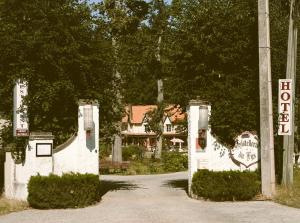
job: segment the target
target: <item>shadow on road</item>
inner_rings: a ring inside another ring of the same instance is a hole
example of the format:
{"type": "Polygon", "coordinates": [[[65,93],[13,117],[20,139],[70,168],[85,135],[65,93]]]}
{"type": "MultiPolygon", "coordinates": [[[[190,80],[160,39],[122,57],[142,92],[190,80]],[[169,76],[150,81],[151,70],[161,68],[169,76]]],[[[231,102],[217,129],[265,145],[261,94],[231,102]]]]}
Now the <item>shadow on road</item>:
{"type": "Polygon", "coordinates": [[[178,188],[184,190],[188,195],[188,180],[186,179],[179,179],[177,180],[170,180],[165,183],[164,186],[172,187],[173,188],[178,188]]]}
{"type": "Polygon", "coordinates": [[[106,193],[110,191],[123,190],[131,190],[136,189],[139,187],[135,184],[132,184],[128,182],[124,181],[115,181],[101,180],[100,187],[100,195],[101,197],[106,194],[106,193]]]}

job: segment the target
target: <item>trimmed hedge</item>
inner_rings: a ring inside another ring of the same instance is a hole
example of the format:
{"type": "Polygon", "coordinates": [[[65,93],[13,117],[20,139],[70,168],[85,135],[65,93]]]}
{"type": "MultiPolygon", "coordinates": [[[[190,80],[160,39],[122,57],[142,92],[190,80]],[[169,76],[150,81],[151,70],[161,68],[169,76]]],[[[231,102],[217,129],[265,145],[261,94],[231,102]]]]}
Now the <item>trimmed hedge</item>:
{"type": "Polygon", "coordinates": [[[247,171],[243,172],[237,171],[225,171],[215,172],[207,170],[200,170],[195,173],[192,180],[192,184],[191,188],[193,193],[194,194],[205,199],[209,199],[215,201],[225,201],[246,200],[250,200],[256,195],[260,192],[260,186],[259,177],[256,172],[251,172],[247,171]]]}
{"type": "Polygon", "coordinates": [[[27,199],[30,206],[36,208],[41,209],[64,208],[70,208],[85,207],[101,200],[100,191],[100,183],[99,176],[91,174],[79,174],[71,173],[69,174],[65,174],[61,176],[54,175],[46,176],[41,176],[39,175],[31,177],[28,186],[28,190],[29,194],[27,199]]]}

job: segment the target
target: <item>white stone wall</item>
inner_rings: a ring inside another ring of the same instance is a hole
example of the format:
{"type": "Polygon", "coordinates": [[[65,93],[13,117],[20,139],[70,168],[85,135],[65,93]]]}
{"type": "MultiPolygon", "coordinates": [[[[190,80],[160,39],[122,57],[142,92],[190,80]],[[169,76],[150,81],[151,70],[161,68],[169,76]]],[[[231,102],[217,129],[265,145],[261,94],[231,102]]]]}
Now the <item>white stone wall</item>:
{"type": "Polygon", "coordinates": [[[13,160],[10,152],[6,152],[5,171],[5,197],[10,198],[21,200],[26,200],[28,194],[27,189],[27,185],[29,180],[31,176],[34,176],[38,174],[45,176],[49,175],[52,171],[52,157],[36,157],[36,143],[51,143],[52,145],[53,140],[45,140],[41,139],[37,140],[29,140],[29,146],[26,147],[26,153],[25,162],[22,164],[15,164],[14,160],[13,160]]]}
{"type": "Polygon", "coordinates": [[[36,157],[36,143],[53,143],[53,141],[49,135],[45,136],[41,135],[38,137],[30,136],[29,144],[26,149],[26,156],[24,164],[15,164],[10,152],[6,152],[5,173],[5,197],[21,200],[26,200],[28,195],[27,186],[30,177],[38,174],[46,176],[52,173],[59,175],[70,172],[79,173],[89,173],[99,175],[99,108],[97,103],[93,103],[93,120],[94,128],[89,136],[84,129],[83,106],[84,108],[85,103],[81,102],[79,107],[78,120],[78,132],[76,138],[69,144],[56,153],[53,153],[55,150],[52,151],[52,156],[46,157],[36,157]]]}
{"type": "Polygon", "coordinates": [[[84,105],[79,106],[78,123],[78,132],[77,136],[73,142],[66,148],[54,154],[54,173],[60,175],[63,173],[70,172],[86,173],[99,174],[99,114],[99,109],[97,105],[93,105],[93,113],[94,129],[92,132],[90,137],[87,137],[86,131],[84,130],[83,109],[84,105]]]}
{"type": "Polygon", "coordinates": [[[61,175],[64,171],[65,173],[70,172],[77,172],[77,167],[76,165],[78,161],[77,158],[78,156],[77,147],[79,143],[78,142],[78,137],[76,136],[75,140],[68,146],[62,150],[57,153],[54,153],[53,158],[55,164],[54,167],[54,174],[61,175]]]}
{"type": "MultiPolygon", "coordinates": [[[[229,149],[217,142],[217,140],[212,136],[210,127],[208,127],[207,136],[207,145],[205,149],[200,151],[196,151],[196,141],[198,137],[198,130],[199,108],[200,104],[192,103],[188,108],[187,115],[188,113],[188,140],[189,174],[188,178],[189,186],[189,192],[191,195],[191,186],[193,174],[199,169],[207,169],[215,171],[236,170],[240,170],[242,171],[246,169],[243,165],[239,166],[233,162],[229,155],[229,149]]],[[[253,170],[257,169],[257,163],[248,168],[249,170],[253,170]]],[[[211,110],[211,106],[208,106],[209,114],[211,110]]]]}

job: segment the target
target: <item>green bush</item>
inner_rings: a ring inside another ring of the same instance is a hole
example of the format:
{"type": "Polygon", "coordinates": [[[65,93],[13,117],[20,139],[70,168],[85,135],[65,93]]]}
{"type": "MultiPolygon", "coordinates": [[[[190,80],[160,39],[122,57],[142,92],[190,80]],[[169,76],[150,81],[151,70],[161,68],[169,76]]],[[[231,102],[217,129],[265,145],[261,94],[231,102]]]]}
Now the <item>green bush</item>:
{"type": "Polygon", "coordinates": [[[144,160],[142,161],[134,161],[130,163],[129,167],[126,171],[125,174],[130,175],[138,175],[155,174],[163,173],[166,171],[164,171],[162,163],[158,161],[148,160],[144,160]]]}
{"type": "Polygon", "coordinates": [[[188,158],[187,154],[182,154],[178,152],[165,152],[164,154],[163,152],[162,158],[163,166],[166,172],[175,172],[187,170],[188,166],[188,158]]]}
{"type": "Polygon", "coordinates": [[[54,175],[46,176],[41,176],[39,175],[31,177],[28,186],[28,202],[30,205],[32,207],[40,209],[63,208],[71,208],[84,207],[93,204],[101,200],[100,193],[100,183],[99,176],[91,174],[76,174],[72,173],[70,174],[65,174],[61,176],[54,175]]]}
{"type": "Polygon", "coordinates": [[[140,146],[131,145],[123,148],[122,149],[122,157],[124,161],[137,160],[141,160],[143,157],[143,148],[139,147],[140,146]]]}
{"type": "Polygon", "coordinates": [[[99,145],[100,149],[99,147],[99,152],[100,160],[102,160],[108,157],[109,157],[109,156],[111,153],[111,145],[107,144],[101,144],[99,145]]]}
{"type": "Polygon", "coordinates": [[[193,194],[203,198],[208,199],[215,201],[224,201],[245,200],[249,200],[259,193],[260,189],[260,184],[258,174],[255,172],[251,172],[229,171],[215,172],[207,170],[200,170],[194,174],[192,181],[192,187],[191,187],[193,194]]]}

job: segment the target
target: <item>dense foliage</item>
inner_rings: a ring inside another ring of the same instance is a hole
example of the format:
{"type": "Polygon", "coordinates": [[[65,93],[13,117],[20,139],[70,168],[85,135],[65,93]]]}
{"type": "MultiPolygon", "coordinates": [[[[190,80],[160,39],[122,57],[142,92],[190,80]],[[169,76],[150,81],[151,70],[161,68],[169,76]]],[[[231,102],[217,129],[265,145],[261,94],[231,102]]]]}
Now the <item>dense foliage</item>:
{"type": "Polygon", "coordinates": [[[260,186],[259,177],[257,173],[253,172],[225,171],[221,172],[215,172],[207,170],[200,170],[194,174],[192,181],[192,190],[193,194],[199,197],[215,201],[226,201],[247,200],[251,200],[256,195],[260,192],[260,186]]]}
{"type": "Polygon", "coordinates": [[[95,203],[100,200],[100,183],[99,176],[90,174],[65,174],[60,177],[56,175],[44,176],[32,176],[28,184],[28,202],[30,205],[32,207],[40,209],[63,208],[71,208],[84,207],[95,203]]]}
{"type": "Polygon", "coordinates": [[[82,99],[99,99],[102,116],[101,120],[102,126],[111,115],[108,111],[112,107],[114,94],[111,90],[111,84],[112,80],[111,71],[108,61],[111,56],[110,45],[110,40],[104,36],[100,25],[95,28],[91,9],[87,3],[76,0],[50,1],[21,1],[17,0],[2,2],[0,9],[1,56],[0,61],[0,94],[3,99],[0,103],[1,110],[9,118],[12,113],[12,89],[16,78],[22,78],[29,81],[29,94],[26,99],[29,109],[30,131],[52,131],[56,137],[56,143],[61,142],[77,129],[77,100],[82,99]]]}
{"type": "MultiPolygon", "coordinates": [[[[251,0],[224,0],[220,1],[202,0],[174,0],[168,5],[162,0],[145,1],[141,0],[105,0],[91,6],[86,1],[72,0],[51,1],[47,0],[2,0],[0,6],[0,113],[7,119],[12,119],[12,90],[14,82],[17,78],[26,78],[29,82],[29,96],[25,99],[29,107],[30,131],[40,130],[53,132],[56,138],[55,143],[60,143],[77,129],[77,102],[79,98],[98,99],[100,106],[100,117],[101,139],[110,142],[112,135],[118,131],[113,123],[121,119],[123,105],[128,104],[155,104],[157,96],[157,79],[162,79],[164,83],[164,104],[180,104],[184,111],[190,99],[194,99],[198,96],[212,104],[211,124],[212,132],[220,142],[233,147],[235,136],[246,130],[259,132],[259,119],[257,1],[251,0]],[[161,61],[157,61],[158,43],[161,36],[160,51],[161,61]],[[120,73],[120,79],[116,80],[115,70],[120,73]],[[122,100],[115,100],[120,93],[122,100]]],[[[274,114],[274,124],[277,120],[277,79],[285,77],[289,4],[283,0],[270,0],[271,43],[274,114]]],[[[282,139],[276,135],[277,130],[275,124],[277,173],[280,173],[281,149],[282,139]]],[[[12,141],[11,129],[5,129],[3,133],[5,142],[12,141]]],[[[160,118],[163,113],[158,111],[153,119],[160,118]]],[[[299,113],[297,120],[299,126],[299,113]]]]}
{"type": "Polygon", "coordinates": [[[184,171],[188,169],[188,155],[177,152],[164,152],[162,156],[163,167],[166,172],[175,172],[184,171]]]}
{"type": "Polygon", "coordinates": [[[145,148],[134,145],[130,145],[126,147],[123,147],[122,150],[122,156],[124,161],[137,160],[141,160],[143,157],[144,149],[145,148]]]}

